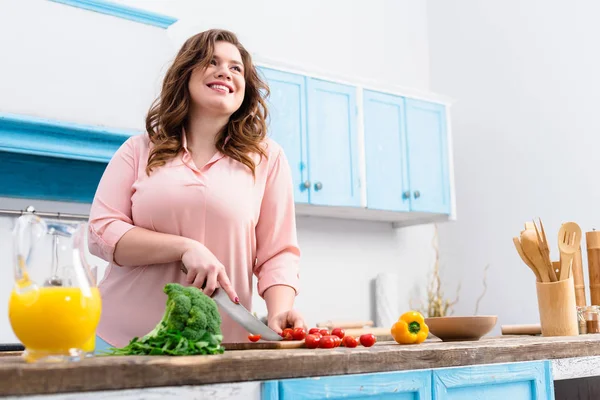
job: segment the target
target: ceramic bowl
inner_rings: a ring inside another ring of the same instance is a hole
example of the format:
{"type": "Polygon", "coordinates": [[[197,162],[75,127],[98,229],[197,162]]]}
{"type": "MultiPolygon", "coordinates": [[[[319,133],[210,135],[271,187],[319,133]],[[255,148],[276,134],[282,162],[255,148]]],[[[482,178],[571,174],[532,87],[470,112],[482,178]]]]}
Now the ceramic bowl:
{"type": "Polygon", "coordinates": [[[431,334],[437,337],[443,341],[476,341],[491,331],[497,322],[497,316],[493,315],[479,315],[477,316],[453,316],[425,318],[425,322],[428,326],[431,334]]]}

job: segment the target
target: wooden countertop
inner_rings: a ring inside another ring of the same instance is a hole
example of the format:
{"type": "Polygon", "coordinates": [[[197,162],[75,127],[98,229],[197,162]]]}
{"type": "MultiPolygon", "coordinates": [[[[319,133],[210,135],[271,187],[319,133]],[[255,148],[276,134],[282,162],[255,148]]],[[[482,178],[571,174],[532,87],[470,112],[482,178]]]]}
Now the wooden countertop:
{"type": "Polygon", "coordinates": [[[10,395],[41,394],[166,386],[194,385],[289,378],[424,369],[458,366],[592,356],[600,356],[600,334],[569,337],[545,338],[541,337],[517,336],[483,339],[477,342],[463,342],[445,343],[433,341],[415,345],[399,345],[394,342],[380,342],[370,348],[359,347],[352,349],[341,347],[333,349],[249,350],[239,351],[226,351],[223,355],[180,357],[153,356],[149,357],[98,357],[71,364],[27,364],[18,356],[0,356],[0,396],[10,395]]]}

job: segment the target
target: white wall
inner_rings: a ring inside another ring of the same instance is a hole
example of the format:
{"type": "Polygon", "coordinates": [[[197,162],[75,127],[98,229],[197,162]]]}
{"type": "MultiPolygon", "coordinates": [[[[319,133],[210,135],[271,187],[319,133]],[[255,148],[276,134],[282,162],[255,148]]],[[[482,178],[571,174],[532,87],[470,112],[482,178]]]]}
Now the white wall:
{"type": "MultiPolygon", "coordinates": [[[[74,121],[138,129],[154,94],[163,68],[186,37],[198,31],[214,27],[223,27],[236,31],[247,48],[258,58],[276,60],[332,75],[404,86],[417,91],[427,91],[429,87],[429,71],[426,11],[425,2],[381,0],[348,3],[343,1],[289,3],[274,0],[258,2],[229,1],[227,7],[217,2],[155,1],[120,1],[125,4],[140,6],[180,18],[168,31],[47,2],[36,2],[36,8],[11,5],[10,18],[0,8],[0,42],[9,23],[10,31],[21,29],[21,35],[12,35],[10,55],[21,58],[41,45],[32,45],[33,34],[44,34],[45,57],[51,71],[39,68],[35,82],[26,78],[32,70],[15,66],[7,70],[0,66],[0,89],[16,80],[22,84],[21,91],[41,90],[44,99],[32,101],[11,91],[0,90],[0,111],[19,111],[74,121]],[[89,42],[106,44],[99,50],[78,50],[77,57],[70,55],[64,47],[72,44],[70,36],[86,36],[89,42]],[[86,66],[86,74],[95,78],[93,83],[81,83],[85,76],[74,70],[62,71],[61,59],[65,55],[86,66]],[[66,25],[71,33],[45,33],[66,25]],[[39,23],[27,23],[27,29],[18,27],[33,18],[39,23]],[[33,17],[43,8],[46,17],[33,17]],[[47,81],[61,80],[60,91],[54,82],[47,81]],[[50,22],[51,16],[59,19],[60,23],[50,22]],[[4,70],[15,76],[8,80],[4,70]],[[70,86],[72,73],[77,83],[70,86]],[[100,50],[105,59],[94,54],[100,50]]],[[[433,261],[431,242],[433,234],[432,225],[394,230],[389,224],[302,217],[298,219],[299,239],[303,254],[301,269],[302,292],[296,303],[311,324],[328,319],[373,319],[372,281],[380,272],[396,272],[400,278],[398,284],[400,311],[408,308],[409,296],[414,285],[422,282],[433,261]]],[[[90,205],[84,205],[0,199],[0,208],[23,208],[31,203],[39,210],[86,213],[90,205]]],[[[9,232],[13,220],[0,218],[0,265],[10,266],[9,232]]],[[[12,280],[12,268],[0,269],[0,304],[5,303],[12,280]]],[[[4,313],[0,306],[0,342],[15,340],[4,313]]],[[[263,302],[255,296],[255,310],[261,315],[267,312],[263,302]]]]}
{"type": "MultiPolygon", "coordinates": [[[[512,237],[518,235],[525,221],[541,216],[551,245],[551,258],[558,261],[557,234],[561,223],[572,220],[580,224],[584,232],[600,226],[598,207],[600,189],[597,179],[600,122],[597,111],[600,100],[600,57],[595,50],[600,31],[596,17],[600,12],[600,3],[591,0],[574,2],[509,0],[498,2],[429,0],[429,32],[431,52],[431,87],[457,99],[453,112],[453,127],[458,221],[440,227],[442,261],[449,270],[446,281],[451,288],[461,279],[464,289],[457,311],[472,312],[476,298],[480,293],[483,266],[490,264],[487,296],[483,299],[480,312],[499,315],[499,324],[537,323],[539,319],[533,274],[522,262],[513,246],[512,237]]],[[[582,244],[584,263],[586,267],[585,239],[582,244]]]]}
{"type": "Polygon", "coordinates": [[[26,1],[7,1],[0,3],[0,47],[2,51],[0,70],[0,111],[5,112],[30,115],[81,123],[142,130],[148,106],[160,88],[162,71],[172,54],[170,42],[163,29],[141,24],[45,0],[30,0],[26,1]]]}

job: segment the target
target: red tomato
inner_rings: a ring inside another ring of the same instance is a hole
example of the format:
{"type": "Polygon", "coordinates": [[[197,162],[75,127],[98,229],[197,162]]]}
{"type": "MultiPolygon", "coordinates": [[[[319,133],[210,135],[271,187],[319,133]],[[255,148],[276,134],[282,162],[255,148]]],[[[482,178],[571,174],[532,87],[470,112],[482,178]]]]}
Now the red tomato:
{"type": "Polygon", "coordinates": [[[310,334],[306,336],[305,341],[305,345],[307,348],[314,349],[318,347],[319,347],[321,337],[319,334],[318,336],[314,334],[310,334]]]}
{"type": "Polygon", "coordinates": [[[326,329],[322,329],[318,332],[320,332],[322,336],[329,336],[330,334],[330,332],[326,329]]]}
{"type": "Polygon", "coordinates": [[[289,328],[285,328],[282,333],[281,335],[284,339],[285,340],[293,340],[293,329],[289,328]]]}
{"type": "Polygon", "coordinates": [[[251,333],[248,337],[248,339],[252,342],[257,342],[261,337],[261,335],[259,334],[253,335],[251,333]]]}
{"type": "Polygon", "coordinates": [[[340,328],[336,328],[332,330],[331,334],[340,338],[341,340],[345,336],[345,332],[344,329],[340,328]]]}
{"type": "Polygon", "coordinates": [[[369,347],[373,346],[376,342],[376,337],[372,334],[364,334],[360,336],[360,343],[365,347],[369,347]]]}
{"type": "Polygon", "coordinates": [[[320,340],[319,345],[320,348],[332,348],[336,347],[335,345],[335,341],[334,336],[329,335],[325,335],[327,336],[323,336],[320,340]]]}
{"type": "Polygon", "coordinates": [[[319,333],[321,329],[319,328],[311,328],[308,333],[309,334],[319,333]]]}
{"type": "Polygon", "coordinates": [[[306,335],[306,332],[304,328],[300,327],[294,329],[292,335],[294,340],[300,340],[305,339],[306,335]]]}
{"type": "Polygon", "coordinates": [[[342,339],[337,336],[333,335],[330,335],[334,338],[335,346],[335,347],[339,347],[341,345],[342,341],[342,339]]]}
{"type": "Polygon", "coordinates": [[[352,348],[353,348],[357,347],[358,343],[358,341],[352,336],[346,336],[342,339],[342,343],[345,347],[352,348]]]}

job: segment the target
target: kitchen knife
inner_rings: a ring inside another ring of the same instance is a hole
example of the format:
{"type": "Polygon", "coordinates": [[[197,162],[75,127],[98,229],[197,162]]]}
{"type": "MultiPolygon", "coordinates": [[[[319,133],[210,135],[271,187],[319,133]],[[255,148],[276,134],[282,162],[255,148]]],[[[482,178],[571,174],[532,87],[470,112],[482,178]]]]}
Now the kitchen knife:
{"type": "Polygon", "coordinates": [[[261,335],[261,339],[273,341],[279,341],[283,339],[282,337],[263,323],[251,313],[240,303],[236,303],[232,302],[227,294],[224,290],[217,287],[211,297],[233,320],[246,329],[249,333],[261,335]]]}
{"type": "MultiPolygon", "coordinates": [[[[283,339],[282,337],[263,323],[251,313],[240,303],[233,303],[224,290],[216,288],[211,297],[217,304],[223,310],[236,322],[247,330],[250,334],[260,334],[262,339],[272,341],[279,341],[283,339]]],[[[181,263],[181,271],[187,274],[187,268],[181,263]]]]}

